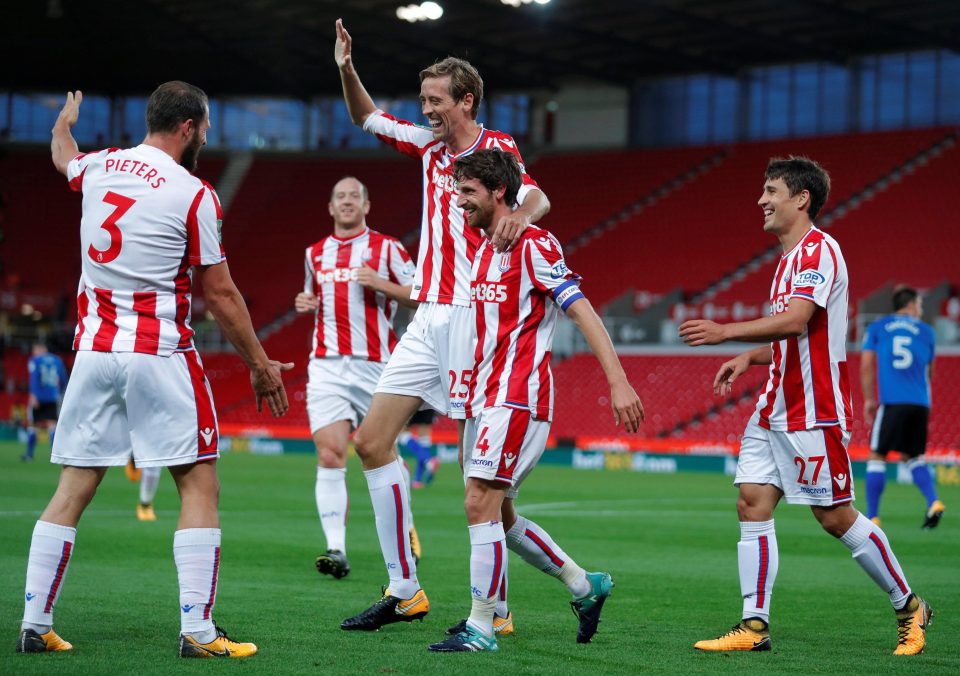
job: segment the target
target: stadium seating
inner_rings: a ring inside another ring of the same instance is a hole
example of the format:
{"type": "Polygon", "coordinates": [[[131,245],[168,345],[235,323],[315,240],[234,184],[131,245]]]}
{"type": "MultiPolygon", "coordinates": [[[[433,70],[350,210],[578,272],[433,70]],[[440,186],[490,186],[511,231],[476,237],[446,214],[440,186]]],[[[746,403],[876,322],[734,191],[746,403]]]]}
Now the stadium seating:
{"type": "MultiPolygon", "coordinates": [[[[843,202],[946,135],[946,129],[925,130],[742,144],[726,149],[723,160],[694,179],[661,189],[719,154],[716,148],[598,152],[542,156],[529,166],[554,203],[548,225],[564,242],[624,211],[628,217],[572,252],[571,267],[585,276],[585,291],[598,305],[632,287],[659,292],[681,287],[694,293],[773,244],[761,229],[757,206],[761,170],[771,154],[804,153],[820,160],[834,175],[833,193],[827,209],[843,202]],[[639,212],[629,206],[652,194],[658,198],[639,212]]],[[[415,241],[420,219],[418,163],[388,154],[355,159],[258,155],[225,217],[224,237],[233,274],[249,299],[255,323],[261,328],[286,312],[302,282],[302,248],[328,232],[327,191],[343,175],[355,175],[369,186],[373,208],[368,222],[382,231],[415,241]]],[[[867,294],[893,277],[923,286],[937,282],[956,268],[941,235],[950,218],[943,199],[960,177],[960,149],[953,146],[834,220],[829,230],[843,243],[856,239],[857,246],[844,245],[852,280],[852,300],[867,294]]],[[[0,159],[0,179],[4,200],[3,264],[22,288],[73,297],[79,266],[76,247],[79,201],[50,166],[47,150],[13,148],[0,159]],[[24,264],[42,254],[45,265],[24,264]],[[31,226],[40,223],[43,237],[31,226]]],[[[711,394],[712,377],[723,358],[688,355],[624,357],[624,365],[650,413],[642,434],[652,437],[732,441],[740,434],[765,376],[758,368],[740,381],[732,399],[718,400],[711,394]]],[[[606,384],[591,355],[579,355],[554,364],[558,390],[554,434],[564,438],[614,434],[606,384]]],[[[269,416],[255,412],[246,370],[236,354],[203,354],[222,422],[269,423],[269,416]]],[[[310,317],[298,317],[271,332],[265,343],[271,357],[297,363],[286,377],[292,405],[285,423],[308,426],[304,405],[310,317]]],[[[955,447],[960,436],[960,357],[943,357],[938,364],[930,444],[955,447]]],[[[716,304],[765,297],[770,271],[763,266],[709,299],[716,304]]],[[[1,413],[23,398],[25,356],[9,348],[4,359],[7,387],[0,401],[1,413]]],[[[215,181],[227,165],[224,156],[203,155],[200,174],[215,181]]],[[[854,429],[854,443],[865,443],[866,432],[858,421],[854,429]]],[[[858,385],[854,379],[857,417],[862,408],[858,385]]],[[[851,373],[856,373],[857,356],[851,354],[851,373]]]]}
{"type": "Polygon", "coordinates": [[[542,225],[549,230],[564,244],[583,232],[616,215],[639,200],[655,192],[716,154],[717,148],[691,148],[547,154],[534,161],[527,169],[551,200],[551,210],[542,225]]]}
{"type": "Polygon", "coordinates": [[[334,159],[270,156],[258,157],[245,177],[227,214],[224,227],[224,243],[234,278],[246,296],[255,325],[260,326],[274,319],[292,306],[293,298],[303,287],[303,253],[306,247],[328,234],[331,228],[328,207],[330,191],[339,179],[348,175],[355,176],[368,187],[371,203],[368,224],[374,229],[398,237],[419,231],[421,170],[418,163],[407,158],[390,155],[366,159],[334,159]]]}
{"type": "MultiPolygon", "coordinates": [[[[756,202],[761,192],[763,171],[770,157],[805,153],[821,162],[835,176],[830,205],[841,203],[946,135],[945,129],[854,135],[733,145],[722,163],[626,220],[568,256],[570,266],[584,277],[584,289],[596,304],[604,304],[631,288],[663,293],[679,287],[689,293],[698,292],[776,243],[762,229],[762,216],[756,202]]],[[[911,201],[907,194],[900,199],[911,201]]]]}
{"type": "MultiPolygon", "coordinates": [[[[851,282],[851,301],[864,297],[888,282],[906,282],[922,288],[935,285],[956,271],[955,258],[943,244],[943,226],[951,217],[944,197],[960,180],[960,149],[954,146],[874,195],[832,222],[827,231],[840,242],[847,263],[851,282]]],[[[743,277],[710,299],[717,305],[728,305],[735,301],[756,302],[768,298],[772,265],[766,265],[743,277]]],[[[923,144],[936,139],[917,132],[886,135],[905,144],[869,146],[864,165],[878,168],[903,159],[915,146],[906,145],[907,140],[923,144]]],[[[856,167],[844,168],[844,177],[856,167]]]]}

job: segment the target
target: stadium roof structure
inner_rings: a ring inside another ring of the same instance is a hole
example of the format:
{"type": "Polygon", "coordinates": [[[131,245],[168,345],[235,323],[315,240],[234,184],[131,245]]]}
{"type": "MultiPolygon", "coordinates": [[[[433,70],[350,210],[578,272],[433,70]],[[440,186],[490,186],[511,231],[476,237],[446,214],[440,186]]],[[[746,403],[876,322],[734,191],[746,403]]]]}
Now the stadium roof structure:
{"type": "Polygon", "coordinates": [[[479,67],[490,89],[501,92],[554,88],[567,81],[588,81],[624,86],[645,77],[702,72],[735,74],[750,66],[803,61],[846,62],[861,54],[946,47],[960,52],[960,4],[954,0],[560,0],[511,7],[498,0],[437,0],[445,9],[440,20],[411,23],[397,19],[396,8],[413,0],[37,0],[21,3],[0,24],[1,87],[22,91],[79,88],[106,94],[142,94],[168,79],[187,79],[215,95],[283,95],[301,98],[339,93],[340,87],[332,56],[335,18],[342,17],[354,38],[357,68],[370,91],[382,95],[409,95],[417,89],[417,71],[449,53],[470,59],[479,67]]]}

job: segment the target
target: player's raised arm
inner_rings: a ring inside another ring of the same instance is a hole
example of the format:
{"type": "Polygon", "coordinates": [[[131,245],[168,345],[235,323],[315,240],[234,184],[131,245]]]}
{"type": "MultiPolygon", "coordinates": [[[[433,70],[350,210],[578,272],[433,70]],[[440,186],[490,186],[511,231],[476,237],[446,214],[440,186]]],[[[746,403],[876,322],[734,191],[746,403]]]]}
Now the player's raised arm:
{"type": "Polygon", "coordinates": [[[272,414],[276,417],[284,415],[289,406],[280,373],[294,368],[292,363],[281,363],[268,358],[255,334],[246,305],[229,272],[226,262],[197,267],[209,310],[216,320],[227,338],[236,349],[251,371],[251,382],[256,396],[258,411],[261,410],[262,401],[266,400],[272,414]]]}
{"type": "Polygon", "coordinates": [[[566,314],[575,323],[587,342],[591,350],[598,360],[606,376],[611,389],[611,404],[617,426],[622,422],[626,431],[632,433],[636,432],[645,417],[643,406],[633,387],[629,383],[621,363],[616,353],[610,337],[589,301],[584,297],[580,297],[567,307],[566,314]]]}
{"type": "Polygon", "coordinates": [[[352,39],[343,24],[342,19],[337,19],[336,24],[335,59],[339,69],[344,97],[351,120],[355,125],[362,126],[367,117],[377,110],[374,102],[364,87],[357,73],[352,60],[352,39]]]}
{"type": "Polygon", "coordinates": [[[67,175],[67,164],[79,154],[78,146],[70,131],[76,123],[78,118],[80,105],[82,101],[82,91],[68,92],[66,96],[66,102],[59,115],[52,130],[51,150],[53,163],[60,173],[67,175]]]}

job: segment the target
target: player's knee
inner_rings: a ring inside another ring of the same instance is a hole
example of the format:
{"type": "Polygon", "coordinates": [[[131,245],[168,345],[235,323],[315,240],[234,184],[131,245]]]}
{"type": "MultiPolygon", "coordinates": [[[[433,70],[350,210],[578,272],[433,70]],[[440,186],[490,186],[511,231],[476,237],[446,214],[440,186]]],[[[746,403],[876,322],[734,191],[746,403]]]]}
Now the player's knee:
{"type": "Polygon", "coordinates": [[[373,432],[366,430],[361,426],[354,438],[354,444],[357,454],[363,461],[376,460],[388,460],[391,452],[393,440],[387,440],[377,435],[375,431],[373,432]]]}
{"type": "Polygon", "coordinates": [[[318,463],[320,467],[327,468],[343,468],[345,465],[345,453],[328,446],[318,447],[318,463]]]}
{"type": "Polygon", "coordinates": [[[354,445],[356,453],[362,460],[372,456],[374,454],[373,447],[374,446],[373,441],[365,428],[362,425],[357,431],[354,438],[354,445]]]}
{"type": "Polygon", "coordinates": [[[740,496],[736,503],[738,515],[740,521],[747,521],[754,520],[750,518],[752,511],[750,502],[744,497],[740,496]]]}
{"type": "Polygon", "coordinates": [[[853,524],[857,516],[857,512],[847,505],[828,508],[813,507],[812,512],[824,530],[835,538],[841,538],[853,524]]]}

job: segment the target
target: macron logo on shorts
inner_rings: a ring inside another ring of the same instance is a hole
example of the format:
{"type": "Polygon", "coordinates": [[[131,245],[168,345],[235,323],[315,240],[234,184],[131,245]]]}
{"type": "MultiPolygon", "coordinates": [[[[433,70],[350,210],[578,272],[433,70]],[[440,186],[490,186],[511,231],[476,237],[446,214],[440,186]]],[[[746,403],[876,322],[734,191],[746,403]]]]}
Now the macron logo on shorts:
{"type": "Polygon", "coordinates": [[[842,473],[832,478],[837,485],[838,489],[842,492],[846,490],[848,482],[848,478],[846,474],[842,473]]]}
{"type": "Polygon", "coordinates": [[[206,446],[209,447],[212,441],[214,432],[212,428],[207,427],[200,431],[201,436],[206,446]]]}

